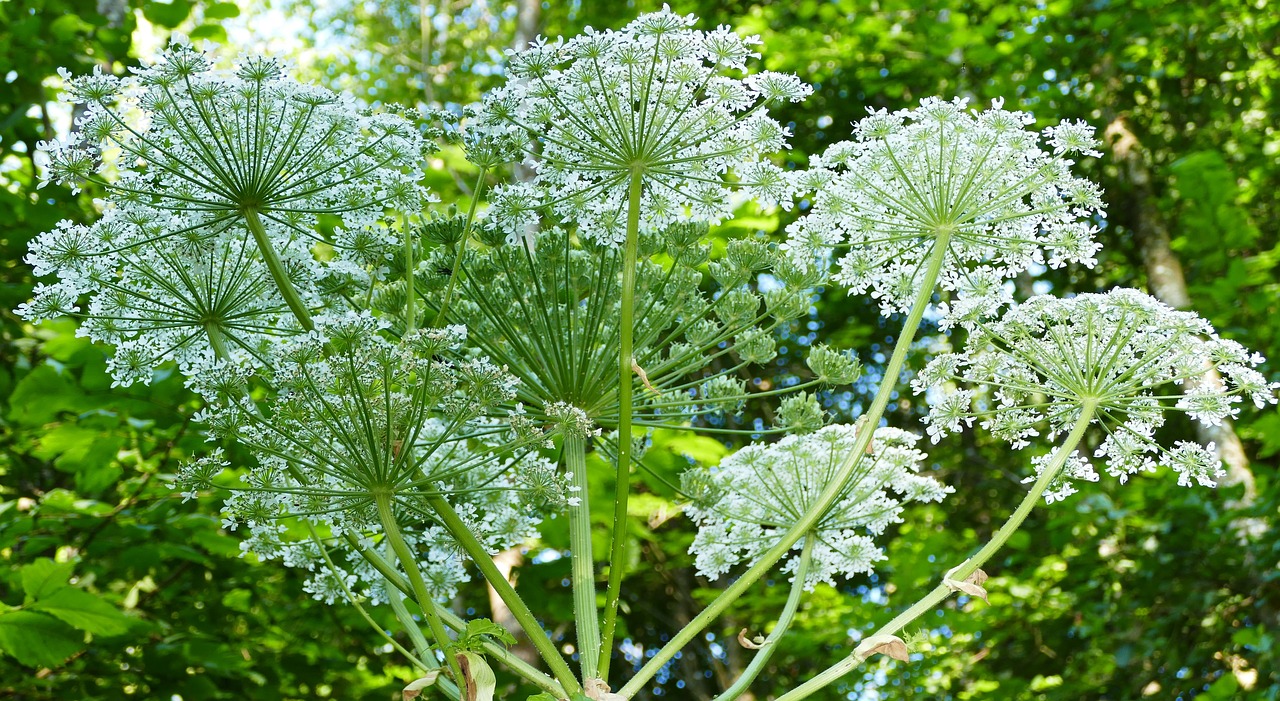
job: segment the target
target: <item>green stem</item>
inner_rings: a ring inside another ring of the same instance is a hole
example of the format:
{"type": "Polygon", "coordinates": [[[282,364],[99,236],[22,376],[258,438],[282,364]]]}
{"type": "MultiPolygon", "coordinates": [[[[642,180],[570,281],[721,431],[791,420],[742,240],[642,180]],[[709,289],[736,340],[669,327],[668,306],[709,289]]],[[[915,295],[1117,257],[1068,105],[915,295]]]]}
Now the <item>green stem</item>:
{"type": "Polygon", "coordinates": [[[763,669],[777,647],[779,641],[786,633],[793,620],[804,591],[804,585],[812,554],[815,537],[811,534],[805,538],[799,563],[793,574],[794,578],[790,595],[776,624],[757,653],[739,678],[721,694],[712,701],[732,701],[747,691],[750,685],[763,669]]]}
{"type": "MultiPolygon", "coordinates": [[[[423,672],[429,672],[438,667],[429,651],[429,647],[400,599],[400,593],[388,583],[386,590],[397,616],[415,642],[415,646],[418,650],[417,656],[407,650],[392,637],[373,619],[339,575],[339,570],[333,562],[314,525],[309,521],[305,521],[312,541],[317,547],[323,559],[335,577],[347,600],[356,610],[366,623],[376,630],[381,637],[423,672]]],[[[460,695],[458,688],[448,680],[440,680],[439,684],[451,699],[459,701],[460,695]]]]}
{"type": "MultiPolygon", "coordinates": [[[[518,657],[497,643],[484,642],[483,647],[489,656],[499,661],[521,677],[559,698],[567,697],[563,688],[558,682],[518,657]]],[[[414,596],[414,589],[410,582],[377,552],[366,549],[352,533],[344,534],[344,539],[353,550],[358,553],[377,570],[389,584],[408,596],[414,596]]],[[[466,622],[433,600],[428,600],[432,612],[454,630],[460,632],[465,630],[466,622]]],[[[223,360],[229,359],[224,338],[216,326],[207,326],[206,331],[216,355],[223,360]]],[[[452,698],[457,698],[456,693],[449,693],[451,688],[456,692],[456,687],[447,680],[441,680],[437,682],[452,698]]],[[[290,474],[301,483],[303,479],[294,466],[289,467],[290,474]]]]}
{"type": "MultiPolygon", "coordinates": [[[[497,660],[523,678],[560,699],[567,696],[558,682],[515,655],[501,645],[493,642],[483,642],[483,646],[487,655],[497,660]]],[[[392,566],[388,561],[375,551],[371,551],[361,546],[360,542],[353,534],[344,534],[344,539],[352,549],[366,559],[386,580],[389,584],[406,595],[412,596],[412,589],[407,579],[392,566]]],[[[466,622],[451,611],[435,603],[436,611],[446,626],[455,631],[462,632],[466,627],[466,622]]]]}
{"type": "Polygon", "coordinates": [[[939,232],[920,283],[920,288],[899,336],[876,395],[864,418],[863,425],[848,456],[810,507],[777,543],[768,550],[750,567],[653,656],[618,693],[629,699],[691,640],[713,621],[752,585],[767,573],[805,534],[811,530],[839,497],[864,455],[893,394],[913,340],[930,301],[948,252],[952,231],[944,230],[939,232]]]}
{"type": "Polygon", "coordinates": [[[231,356],[227,347],[225,337],[219,327],[214,324],[206,324],[204,328],[207,336],[216,358],[225,361],[229,361],[231,356]]]}
{"type": "Polygon", "coordinates": [[[632,418],[634,306],[640,209],[643,180],[640,172],[633,170],[629,184],[627,223],[622,272],[621,304],[619,325],[620,333],[619,362],[619,398],[618,449],[610,563],[604,613],[603,632],[598,667],[601,678],[607,679],[614,639],[627,544],[629,482],[631,466],[632,438],[632,418]]]}
{"type": "Polygon", "coordinates": [[[315,328],[309,310],[291,281],[283,264],[271,242],[257,211],[252,208],[246,208],[241,211],[248,227],[275,283],[285,301],[305,331],[310,331],[315,328]]]}
{"type": "Polygon", "coordinates": [[[408,577],[415,598],[428,623],[437,644],[441,649],[454,680],[460,685],[464,684],[465,679],[454,654],[452,642],[434,605],[434,601],[427,589],[418,566],[417,559],[401,535],[392,506],[390,494],[375,494],[375,501],[386,538],[408,577]]]}
{"type": "Polygon", "coordinates": [[[457,248],[453,264],[450,270],[450,277],[441,304],[433,321],[433,326],[438,327],[446,320],[446,314],[450,305],[456,286],[467,242],[473,227],[477,207],[487,171],[486,167],[481,167],[468,211],[467,218],[462,237],[456,245],[457,248]]]}
{"type": "Polygon", "coordinates": [[[570,430],[564,436],[564,459],[567,472],[572,474],[579,504],[569,507],[570,543],[572,566],[571,578],[574,603],[574,614],[583,680],[596,678],[601,641],[596,603],[595,579],[585,450],[585,437],[570,430]]]}
{"type": "Polygon", "coordinates": [[[569,696],[581,692],[582,688],[567,664],[534,616],[507,579],[493,562],[491,556],[448,502],[439,495],[427,495],[428,504],[444,526],[477,566],[483,575],[510,610],[563,689],[569,696]]]}
{"type": "MultiPolygon", "coordinates": [[[[949,573],[952,580],[962,582],[988,561],[1020,527],[1081,441],[1095,414],[1096,402],[1086,401],[1072,430],[1015,511],[985,545],[973,556],[949,573]]],[[[952,594],[953,588],[944,583],[936,587],[913,605],[876,631],[873,635],[895,635],[903,628],[933,609],[952,594]]],[[[776,701],[797,701],[830,684],[862,664],[864,658],[851,654],[800,686],[779,697],[776,701]]]]}
{"type": "MultiPolygon", "coordinates": [[[[389,604],[409,636],[423,661],[429,664],[436,662],[429,643],[416,623],[404,602],[404,595],[389,582],[386,583],[384,588],[389,604]]],[[[389,539],[387,543],[388,557],[395,557],[389,539]]],[[[439,667],[438,663],[433,666],[439,667]]]]}
{"type": "Polygon", "coordinates": [[[416,245],[409,226],[401,214],[400,219],[403,231],[405,264],[406,268],[405,280],[406,286],[405,317],[405,335],[409,336],[416,331],[416,298],[417,294],[415,277],[416,269],[415,251],[416,245]]]}

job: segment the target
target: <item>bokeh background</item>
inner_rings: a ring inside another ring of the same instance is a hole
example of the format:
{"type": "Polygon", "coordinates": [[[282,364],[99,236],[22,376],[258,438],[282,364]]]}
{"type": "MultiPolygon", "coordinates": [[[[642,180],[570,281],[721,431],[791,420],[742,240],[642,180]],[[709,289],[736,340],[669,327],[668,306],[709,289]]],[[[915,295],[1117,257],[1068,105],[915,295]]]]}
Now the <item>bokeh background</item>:
{"type": "MultiPolygon", "coordinates": [[[[221,44],[226,56],[243,47],[290,55],[304,77],[383,103],[463,105],[500,82],[502,52],[537,36],[621,25],[657,3],[428,0],[237,0],[0,0],[0,653],[0,699],[395,699],[411,674],[349,608],[310,601],[295,573],[240,557],[238,535],[221,529],[216,495],[185,502],[169,488],[178,463],[206,448],[192,415],[199,406],[175,373],[159,373],[150,385],[113,390],[103,367],[107,351],[77,338],[71,320],[33,328],[11,313],[35,284],[22,259],[28,240],[60,219],[92,219],[95,193],[36,187],[35,142],[66,133],[74,113],[57,102],[59,68],[124,72],[177,32],[221,44]],[[72,583],[94,600],[77,625],[8,609],[44,580],[72,583]]],[[[794,133],[793,164],[839,140],[867,108],[902,108],[930,95],[970,97],[976,107],[998,98],[1035,114],[1042,126],[1066,118],[1087,120],[1105,135],[1104,156],[1080,166],[1105,187],[1109,209],[1098,267],[1030,273],[1017,280],[1018,295],[1099,291],[1115,285],[1142,286],[1173,305],[1196,309],[1223,333],[1272,357],[1270,378],[1280,370],[1280,130],[1280,8],[1268,0],[1116,1],[809,0],[714,2],[680,0],[672,9],[763,37],[763,68],[797,73],[817,88],[813,98],[780,113],[794,133]]],[[[1103,483],[1051,508],[1039,509],[989,568],[991,602],[952,600],[912,636],[918,651],[907,663],[874,662],[815,699],[1275,699],[1280,697],[1280,585],[1279,482],[1280,413],[1246,412],[1231,432],[1209,437],[1229,446],[1230,476],[1218,490],[1183,489],[1165,475],[1103,483]]],[[[930,448],[931,460],[958,492],[943,505],[918,509],[885,540],[889,558],[877,576],[816,592],[753,693],[767,699],[850,652],[856,640],[910,604],[999,524],[1019,499],[1029,456],[970,432],[930,448]]],[[[716,594],[716,584],[696,577],[684,552],[693,535],[666,480],[695,460],[712,464],[729,449],[715,440],[656,434],[631,517],[635,541],[624,596],[624,645],[615,668],[637,662],[716,594]]],[[[736,631],[767,629],[787,594],[784,586],[759,586],[650,685],[647,698],[710,699],[746,664],[736,631]]],[[[762,387],[788,376],[796,349],[819,340],[858,350],[872,384],[898,322],[879,318],[873,304],[832,291],[817,302],[811,319],[788,337],[774,377],[757,377],[762,387]]],[[[551,536],[504,556],[531,605],[566,644],[572,639],[565,537],[551,536]]],[[[446,153],[432,163],[431,182],[446,202],[466,199],[466,163],[446,153]]],[[[747,212],[714,236],[776,236],[787,221],[774,213],[747,212]]],[[[851,419],[871,392],[869,383],[823,397],[834,415],[851,419]]],[[[464,614],[492,616],[485,590],[478,587],[453,603],[464,614]]],[[[888,420],[916,428],[921,409],[904,396],[888,420]]],[[[948,341],[931,329],[918,345],[917,368],[948,341]]],[[[503,679],[497,698],[522,700],[529,692],[503,679]]],[[[606,470],[601,470],[600,522],[608,521],[606,470]]]]}

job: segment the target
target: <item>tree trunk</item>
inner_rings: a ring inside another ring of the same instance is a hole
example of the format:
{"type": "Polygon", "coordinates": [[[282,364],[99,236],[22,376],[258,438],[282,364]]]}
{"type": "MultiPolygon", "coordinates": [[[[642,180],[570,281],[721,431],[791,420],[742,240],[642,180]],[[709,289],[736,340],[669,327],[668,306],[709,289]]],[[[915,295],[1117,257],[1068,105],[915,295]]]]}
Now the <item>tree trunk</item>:
{"type": "MultiPolygon", "coordinates": [[[[1188,309],[1191,304],[1182,267],[1171,246],[1168,228],[1152,191],[1150,167],[1140,142],[1128,126],[1123,115],[1111,121],[1104,133],[1116,162],[1120,167],[1121,176],[1132,188],[1129,204],[1129,213],[1147,277],[1150,292],[1164,303],[1179,309],[1188,309]]],[[[1255,480],[1247,457],[1229,419],[1224,419],[1220,426],[1209,426],[1196,422],[1197,438],[1203,444],[1214,444],[1219,457],[1225,464],[1227,473],[1223,485],[1243,485],[1244,491],[1239,506],[1253,503],[1257,494],[1255,480]]],[[[1215,368],[1207,368],[1204,377],[1197,381],[1216,386],[1222,386],[1222,379],[1215,368]]]]}
{"type": "MultiPolygon", "coordinates": [[[[491,584],[488,584],[488,591],[492,620],[516,636],[518,643],[511,648],[511,652],[524,661],[535,665],[539,664],[539,657],[535,648],[531,645],[511,611],[491,584]]],[[[520,547],[513,547],[491,556],[495,565],[505,578],[514,586],[513,570],[524,562],[520,547]]],[[[540,632],[531,631],[527,634],[540,634],[540,632]]]]}

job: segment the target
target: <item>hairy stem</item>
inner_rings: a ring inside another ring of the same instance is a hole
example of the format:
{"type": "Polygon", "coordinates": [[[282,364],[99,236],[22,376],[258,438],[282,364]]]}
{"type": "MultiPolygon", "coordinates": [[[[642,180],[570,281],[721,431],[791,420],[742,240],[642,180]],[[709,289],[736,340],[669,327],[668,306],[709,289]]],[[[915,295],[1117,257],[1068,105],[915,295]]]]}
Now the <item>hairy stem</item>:
{"type": "Polygon", "coordinates": [[[632,418],[634,306],[640,209],[643,179],[640,172],[634,170],[630,176],[626,235],[622,268],[621,308],[620,313],[618,453],[617,458],[615,496],[609,575],[606,593],[603,628],[598,667],[601,678],[607,679],[614,639],[627,544],[629,482],[631,465],[632,439],[632,418]]]}
{"type": "Polygon", "coordinates": [[[257,211],[252,208],[246,208],[241,210],[248,228],[278,289],[292,312],[304,330],[309,331],[315,328],[308,308],[294,286],[266,231],[257,211]]]}
{"type": "Polygon", "coordinates": [[[453,537],[478,567],[483,575],[506,604],[565,692],[570,695],[581,692],[582,688],[567,664],[530,610],[492,560],[488,552],[449,503],[440,495],[428,495],[427,500],[434,513],[453,537]]]}
{"type": "Polygon", "coordinates": [[[750,685],[763,669],[777,647],[779,641],[786,633],[793,620],[804,591],[804,584],[811,558],[815,537],[811,534],[805,538],[799,563],[793,574],[792,588],[783,610],[775,626],[740,677],[721,694],[712,701],[732,701],[747,691],[750,685]]]}
{"type": "Polygon", "coordinates": [[[566,472],[572,474],[579,501],[578,505],[569,507],[570,541],[572,564],[571,578],[574,603],[574,615],[583,680],[596,678],[601,641],[596,603],[595,579],[585,451],[585,437],[571,431],[566,433],[564,440],[564,459],[566,472]]]}
{"type": "Polygon", "coordinates": [[[385,535],[395,555],[399,560],[406,574],[420,609],[427,620],[433,636],[444,654],[445,660],[454,679],[460,686],[466,680],[452,650],[452,640],[435,608],[433,599],[427,589],[417,563],[417,559],[401,535],[392,506],[390,494],[376,494],[375,500],[385,535]]]}
{"type": "MultiPolygon", "coordinates": [[[[1045,491],[1076,449],[1095,414],[1096,403],[1086,402],[1072,430],[1015,511],[984,546],[973,556],[949,573],[952,580],[963,582],[993,556],[1019,528],[1032,510],[1040,501],[1045,491]]],[[[943,582],[906,610],[876,631],[873,635],[895,635],[902,629],[933,609],[950,596],[954,589],[943,582]]],[[[798,687],[779,697],[777,701],[795,701],[806,698],[861,665],[865,658],[852,654],[798,687]]]]}
{"type": "Polygon", "coordinates": [[[921,280],[920,287],[886,368],[875,398],[864,416],[865,429],[858,432],[852,450],[810,508],[788,531],[779,542],[762,554],[760,558],[654,655],[619,692],[625,698],[631,698],[678,652],[713,621],[752,585],[767,573],[806,533],[812,529],[838,498],[861,461],[893,394],[910,348],[932,295],[948,252],[952,230],[940,230],[921,280]]]}

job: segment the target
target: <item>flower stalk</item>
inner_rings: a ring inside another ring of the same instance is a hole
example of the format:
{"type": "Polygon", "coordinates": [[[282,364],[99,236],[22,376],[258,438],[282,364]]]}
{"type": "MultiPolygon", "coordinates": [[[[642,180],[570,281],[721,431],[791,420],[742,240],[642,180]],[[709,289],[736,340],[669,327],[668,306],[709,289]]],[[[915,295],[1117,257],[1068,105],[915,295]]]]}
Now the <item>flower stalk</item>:
{"type": "Polygon", "coordinates": [[[805,589],[805,583],[813,552],[815,537],[811,534],[805,537],[803,548],[796,568],[793,573],[792,587],[782,612],[775,626],[739,678],[722,693],[715,697],[713,701],[733,701],[743,695],[771,658],[781,639],[788,631],[797,611],[805,589]]]}
{"type": "MultiPolygon", "coordinates": [[[[1096,412],[1096,402],[1086,401],[1071,431],[1015,511],[978,552],[948,574],[950,580],[963,582],[999,551],[1019,528],[1033,509],[1042,499],[1044,494],[1080,443],[1096,412]]],[[[894,635],[948,598],[955,590],[944,581],[914,604],[875,632],[873,636],[894,635]]],[[[866,660],[857,654],[851,654],[818,675],[779,697],[777,701],[797,701],[808,697],[861,665],[866,660]]]]}
{"type": "Polygon", "coordinates": [[[509,609],[565,692],[570,695],[580,692],[582,687],[531,611],[495,564],[481,542],[477,539],[447,500],[438,495],[428,495],[426,501],[440,521],[473,561],[509,609]]]}
{"type": "Polygon", "coordinates": [[[392,550],[404,569],[412,589],[414,598],[427,621],[433,636],[442,651],[449,670],[456,682],[463,683],[465,678],[452,650],[453,644],[443,623],[434,606],[434,600],[427,589],[417,564],[417,558],[404,540],[397,524],[390,494],[381,493],[374,495],[378,513],[384,532],[392,550]]]}
{"type": "MultiPolygon", "coordinates": [[[[871,442],[873,430],[860,431],[853,449],[831,482],[821,493],[810,508],[777,544],[762,554],[759,559],[657,652],[618,692],[626,698],[631,698],[678,652],[720,615],[751,586],[762,577],[825,515],[857,468],[871,442]]],[[[932,298],[934,289],[946,258],[952,230],[944,228],[939,231],[920,282],[920,286],[898,339],[873,402],[865,414],[865,425],[874,428],[883,416],[899,378],[915,335],[932,298]]]]}
{"type": "Polygon", "coordinates": [[[292,282],[284,265],[275,249],[256,209],[248,206],[241,210],[247,226],[280,293],[291,311],[305,330],[312,331],[314,327],[309,308],[302,299],[292,282]]]}
{"type": "Polygon", "coordinates": [[[634,303],[641,199],[643,180],[639,166],[631,171],[628,193],[627,224],[622,271],[621,308],[620,312],[618,449],[609,576],[606,594],[600,656],[598,667],[601,677],[607,679],[616,625],[622,579],[625,571],[629,486],[632,448],[634,303]]]}
{"type": "Polygon", "coordinates": [[[566,472],[572,474],[579,504],[569,506],[570,540],[572,567],[571,579],[574,602],[574,615],[583,680],[596,678],[601,642],[597,607],[589,499],[589,482],[587,474],[585,437],[578,431],[567,431],[564,438],[564,460],[566,472]]]}

